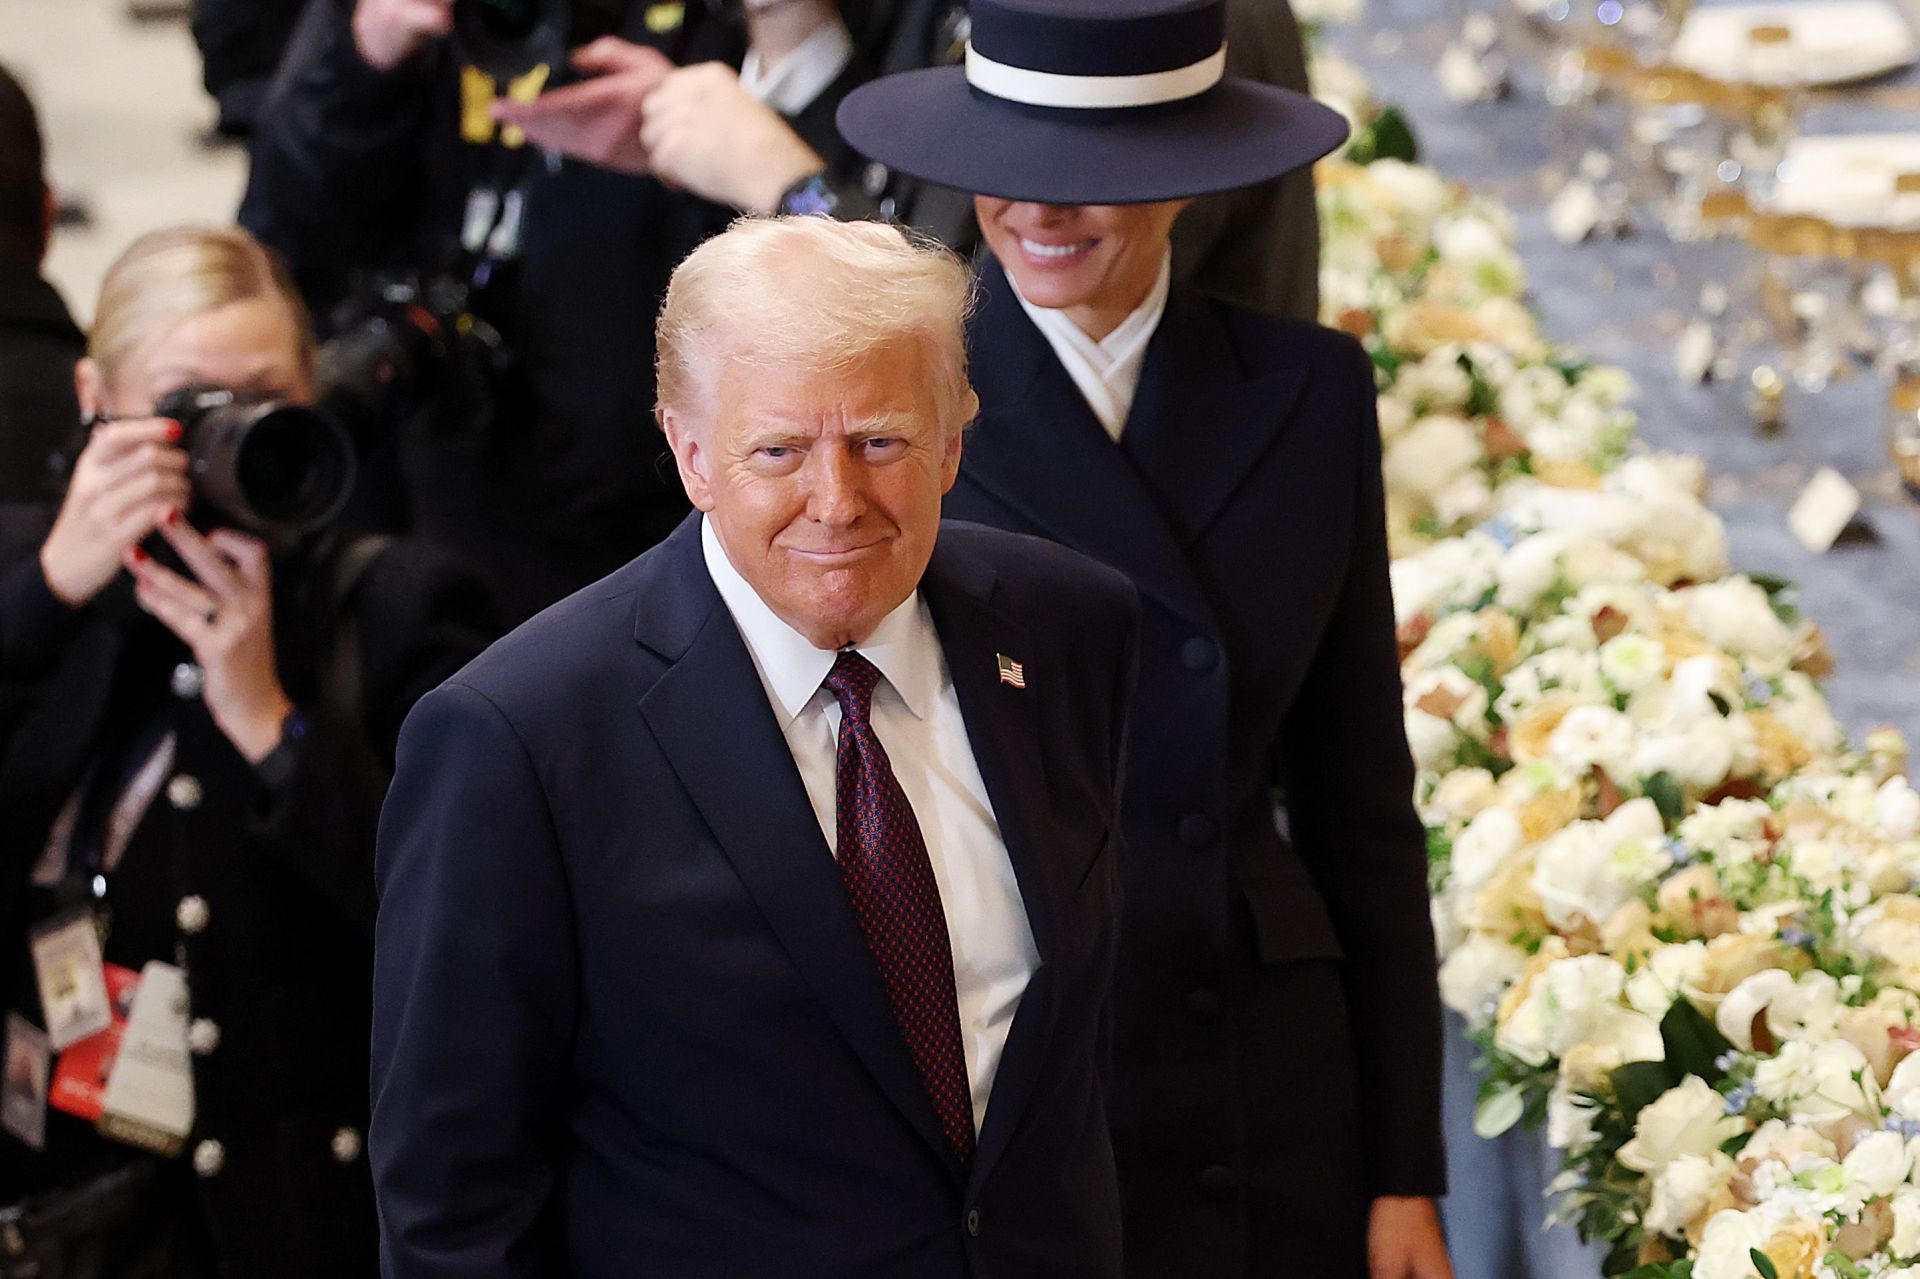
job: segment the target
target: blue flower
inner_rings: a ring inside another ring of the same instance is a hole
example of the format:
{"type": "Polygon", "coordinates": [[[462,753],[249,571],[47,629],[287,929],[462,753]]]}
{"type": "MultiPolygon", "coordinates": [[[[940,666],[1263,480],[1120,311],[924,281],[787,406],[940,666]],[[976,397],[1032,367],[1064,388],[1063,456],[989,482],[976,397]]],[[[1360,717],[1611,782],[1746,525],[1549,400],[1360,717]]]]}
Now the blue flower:
{"type": "Polygon", "coordinates": [[[1480,525],[1478,531],[1493,539],[1505,550],[1511,549],[1521,538],[1520,532],[1510,519],[1504,516],[1496,516],[1480,525]]]}
{"type": "Polygon", "coordinates": [[[1816,940],[1813,934],[1804,929],[1792,926],[1781,929],[1779,936],[1781,941],[1791,946],[1806,948],[1811,948],[1816,940]]]}
{"type": "Polygon", "coordinates": [[[1920,1136],[1920,1120],[1906,1119],[1890,1116],[1883,1120],[1882,1130],[1897,1133],[1904,1139],[1909,1141],[1920,1136]]]}
{"type": "Polygon", "coordinates": [[[1758,705],[1764,705],[1771,701],[1773,694],[1769,681],[1755,674],[1747,673],[1744,682],[1749,701],[1758,705]]]}
{"type": "Polygon", "coordinates": [[[1736,1069],[1740,1062],[1740,1054],[1734,1050],[1730,1050],[1717,1056],[1713,1063],[1716,1069],[1723,1073],[1728,1073],[1736,1069]]]}
{"type": "Polygon", "coordinates": [[[1676,867],[1689,865],[1697,859],[1698,854],[1676,836],[1668,835],[1662,846],[1676,867]]]}
{"type": "Polygon", "coordinates": [[[1724,1100],[1724,1112],[1728,1115],[1737,1115],[1743,1113],[1754,1098],[1757,1092],[1756,1086],[1750,1081],[1739,1085],[1727,1093],[1724,1100]]]}

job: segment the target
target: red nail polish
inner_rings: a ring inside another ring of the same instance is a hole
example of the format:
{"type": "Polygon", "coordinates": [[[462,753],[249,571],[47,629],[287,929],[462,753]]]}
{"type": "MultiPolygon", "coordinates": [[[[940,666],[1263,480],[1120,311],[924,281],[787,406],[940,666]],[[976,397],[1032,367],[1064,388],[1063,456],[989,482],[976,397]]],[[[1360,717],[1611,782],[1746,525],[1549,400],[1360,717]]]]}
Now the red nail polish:
{"type": "Polygon", "coordinates": [[[182,424],[177,421],[170,420],[168,426],[166,437],[169,442],[177,443],[183,438],[184,430],[182,424]]]}
{"type": "Polygon", "coordinates": [[[181,518],[181,513],[179,509],[175,508],[168,511],[163,518],[162,523],[169,527],[177,527],[181,518]]]}
{"type": "Polygon", "coordinates": [[[131,556],[135,563],[144,563],[148,561],[149,557],[148,553],[141,547],[137,545],[131,548],[131,556]]]}

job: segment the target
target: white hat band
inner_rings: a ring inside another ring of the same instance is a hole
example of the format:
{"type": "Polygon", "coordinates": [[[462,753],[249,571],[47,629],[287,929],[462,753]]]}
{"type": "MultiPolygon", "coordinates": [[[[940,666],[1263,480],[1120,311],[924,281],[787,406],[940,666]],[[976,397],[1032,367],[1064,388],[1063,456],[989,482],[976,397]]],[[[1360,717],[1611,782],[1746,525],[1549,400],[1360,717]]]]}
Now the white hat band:
{"type": "Polygon", "coordinates": [[[1210,90],[1225,77],[1226,51],[1224,46],[1214,55],[1188,66],[1166,71],[1120,76],[1084,76],[1042,72],[1003,64],[980,54],[969,44],[966,53],[966,76],[970,85],[994,97],[1031,106],[1070,109],[1108,109],[1152,106],[1189,99],[1210,90]]]}

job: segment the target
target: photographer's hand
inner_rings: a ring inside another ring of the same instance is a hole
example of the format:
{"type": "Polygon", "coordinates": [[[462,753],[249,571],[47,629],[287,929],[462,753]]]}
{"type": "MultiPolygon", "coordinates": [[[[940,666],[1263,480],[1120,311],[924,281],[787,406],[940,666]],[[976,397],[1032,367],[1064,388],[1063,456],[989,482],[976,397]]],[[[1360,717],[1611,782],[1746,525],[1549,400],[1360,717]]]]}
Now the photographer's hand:
{"type": "Polygon", "coordinates": [[[177,516],[161,524],[161,532],[195,577],[190,580],[154,562],[136,548],[129,549],[125,564],[135,578],[137,601],[188,645],[204,674],[204,699],[213,720],[249,763],[257,764],[279,744],[285,719],[295,709],[279,681],[274,647],[271,560],[266,546],[255,538],[224,528],[203,536],[177,516]]]}
{"type": "Polygon", "coordinates": [[[119,573],[124,553],[152,531],[170,511],[184,509],[190,498],[187,454],[178,447],[181,425],[165,418],[98,423],[77,459],[58,516],[40,552],[41,569],[52,594],[74,609],[89,603],[119,573]]]}
{"type": "Polygon", "coordinates": [[[357,0],[351,22],[354,41],[362,59],[375,70],[390,71],[412,56],[433,39],[447,35],[452,29],[454,0],[357,0]]]}
{"type": "Polygon", "coordinates": [[[646,100],[641,139],[655,174],[663,181],[746,212],[766,214],[775,212],[784,193],[801,181],[825,169],[825,162],[793,130],[781,116],[742,87],[737,73],[723,63],[705,63],[673,71],[646,100]]]}
{"type": "Polygon", "coordinates": [[[673,62],[656,49],[605,36],[577,50],[571,58],[574,67],[592,79],[554,89],[527,103],[504,98],[494,103],[493,116],[499,122],[520,128],[531,141],[552,151],[628,174],[644,175],[650,172],[649,158],[639,136],[647,97],[676,68],[673,62]]]}

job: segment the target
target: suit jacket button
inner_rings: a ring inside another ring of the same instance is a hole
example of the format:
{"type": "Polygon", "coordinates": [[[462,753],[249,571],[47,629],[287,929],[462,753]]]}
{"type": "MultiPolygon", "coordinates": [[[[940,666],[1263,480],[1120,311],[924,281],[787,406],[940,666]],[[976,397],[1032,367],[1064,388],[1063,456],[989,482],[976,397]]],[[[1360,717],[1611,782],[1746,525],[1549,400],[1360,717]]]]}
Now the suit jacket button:
{"type": "Polygon", "coordinates": [[[170,679],[170,687],[173,694],[181,700],[190,700],[200,696],[204,687],[204,674],[201,667],[192,662],[183,662],[174,666],[170,679]]]}
{"type": "Polygon", "coordinates": [[[342,1127],[331,1138],[331,1151],[336,1161],[342,1164],[349,1164],[357,1160],[364,1146],[360,1132],[352,1127],[342,1127]]]}
{"type": "Polygon", "coordinates": [[[982,1222],[981,1212],[976,1208],[969,1210],[964,1224],[970,1237],[976,1237],[980,1234],[982,1222]]]}
{"type": "Polygon", "coordinates": [[[190,895],[180,900],[176,908],[176,925],[181,932],[190,935],[198,934],[204,930],[210,921],[210,909],[205,899],[197,895],[190,895]]]}
{"type": "Polygon", "coordinates": [[[1192,814],[1180,820],[1178,833],[1182,843],[1191,848],[1199,848],[1213,843],[1218,833],[1217,824],[1205,814],[1192,814]]]}
{"type": "Polygon", "coordinates": [[[1221,1016],[1223,1006],[1221,997],[1216,991],[1206,988],[1198,988],[1188,993],[1184,1000],[1186,1012],[1191,1020],[1202,1025],[1211,1025],[1217,1023],[1221,1016]]]}
{"type": "Polygon", "coordinates": [[[210,1018],[198,1018],[193,1020],[188,1029],[188,1046],[193,1054],[199,1056],[208,1056],[217,1049],[221,1036],[221,1027],[210,1018]]]}
{"type": "Polygon", "coordinates": [[[1204,1168],[1200,1175],[1201,1188],[1207,1197],[1218,1202],[1225,1202],[1234,1198],[1238,1189],[1237,1176],[1231,1168],[1224,1165],[1216,1164],[1204,1168]]]}
{"type": "Polygon", "coordinates": [[[1190,671],[1201,672],[1211,670],[1219,660],[1218,646],[1211,640],[1204,637],[1196,637],[1187,641],[1182,649],[1182,662],[1190,671]]]}
{"type": "Polygon", "coordinates": [[[199,806],[203,797],[203,788],[198,779],[188,774],[182,773],[170,778],[166,788],[166,795],[171,806],[180,811],[191,811],[199,806]]]}
{"type": "Polygon", "coordinates": [[[193,1166],[197,1174],[204,1178],[210,1178],[218,1175],[224,1166],[225,1152],[222,1144],[215,1140],[204,1140],[195,1147],[192,1156],[193,1166]]]}

